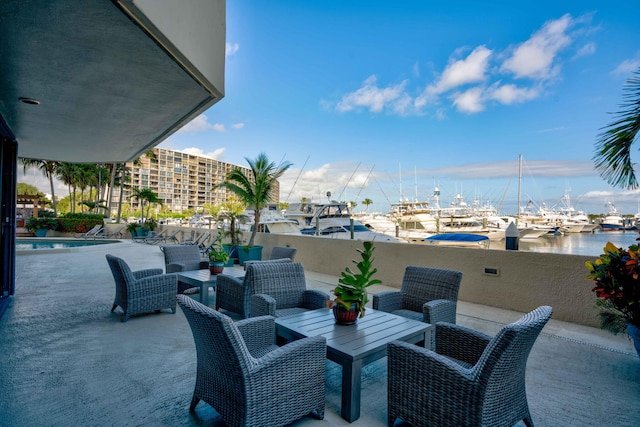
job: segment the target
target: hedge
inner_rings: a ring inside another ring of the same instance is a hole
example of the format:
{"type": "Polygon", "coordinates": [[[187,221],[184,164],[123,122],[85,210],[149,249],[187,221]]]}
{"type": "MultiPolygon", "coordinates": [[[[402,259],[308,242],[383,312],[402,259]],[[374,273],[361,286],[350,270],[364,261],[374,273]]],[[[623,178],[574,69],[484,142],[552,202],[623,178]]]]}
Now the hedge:
{"type": "Polygon", "coordinates": [[[59,224],[58,231],[73,233],[83,233],[88,231],[96,225],[99,224],[103,224],[104,216],[100,214],[68,213],[58,219],[59,224]]]}

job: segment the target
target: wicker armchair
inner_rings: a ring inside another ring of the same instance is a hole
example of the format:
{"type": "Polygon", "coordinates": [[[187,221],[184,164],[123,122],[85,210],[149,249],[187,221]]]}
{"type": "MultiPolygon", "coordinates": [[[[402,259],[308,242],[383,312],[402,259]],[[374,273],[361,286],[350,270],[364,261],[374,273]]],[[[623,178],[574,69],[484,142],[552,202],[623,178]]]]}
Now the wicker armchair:
{"type": "MultiPolygon", "coordinates": [[[[162,247],[165,261],[165,272],[170,273],[193,270],[208,269],[208,260],[204,260],[197,245],[167,245],[162,247]]],[[[200,289],[179,281],[177,293],[185,293],[188,289],[189,293],[196,293],[200,289]]]]}
{"type": "Polygon", "coordinates": [[[330,297],[327,293],[317,290],[306,289],[306,280],[302,263],[265,263],[249,267],[255,269],[255,279],[252,284],[250,304],[252,317],[266,315],[280,317],[314,309],[325,308],[330,297]]]}
{"type": "Polygon", "coordinates": [[[512,426],[522,420],[528,427],[533,425],[527,402],[525,386],[525,369],[529,353],[543,327],[551,317],[552,307],[542,306],[525,315],[517,321],[504,327],[494,338],[453,324],[441,323],[436,324],[436,352],[397,340],[388,345],[388,426],[392,425],[399,418],[415,426],[512,426]]]}
{"type": "Polygon", "coordinates": [[[121,322],[126,322],[131,315],[169,308],[174,314],[176,311],[176,303],[175,298],[177,286],[177,277],[173,275],[165,275],[161,268],[132,271],[125,261],[120,258],[107,254],[106,258],[113,275],[116,287],[116,293],[111,312],[118,306],[125,312],[121,322]]]}
{"type": "Polygon", "coordinates": [[[372,305],[375,310],[388,312],[415,320],[433,324],[441,321],[456,324],[457,302],[462,273],[458,271],[416,266],[407,266],[404,275],[400,291],[384,291],[374,295],[372,305]]]}
{"type": "MultiPolygon", "coordinates": [[[[258,276],[261,269],[249,268],[250,264],[253,267],[266,264],[291,263],[291,259],[286,258],[281,259],[258,261],[253,261],[244,267],[247,272],[243,278],[238,278],[230,275],[222,274],[218,275],[216,282],[216,303],[215,307],[218,311],[220,308],[239,314],[244,318],[248,318],[250,310],[251,296],[254,293],[253,288],[255,282],[262,279],[258,276]]],[[[277,277],[270,277],[265,280],[277,280],[277,277]]]]}
{"type": "Polygon", "coordinates": [[[255,263],[275,261],[286,261],[293,262],[294,259],[297,252],[297,248],[281,246],[274,246],[268,260],[264,260],[260,261],[256,260],[248,260],[244,262],[245,271],[250,263],[255,263]]]}
{"type": "Polygon", "coordinates": [[[325,374],[326,340],[320,336],[301,339],[281,347],[275,346],[275,323],[273,317],[264,317],[242,320],[236,323],[228,317],[184,295],[177,295],[178,302],[190,325],[195,342],[197,357],[197,370],[195,387],[189,410],[194,411],[200,399],[209,404],[220,414],[227,426],[267,426],[286,425],[315,411],[318,418],[324,419],[325,395],[325,374]]]}

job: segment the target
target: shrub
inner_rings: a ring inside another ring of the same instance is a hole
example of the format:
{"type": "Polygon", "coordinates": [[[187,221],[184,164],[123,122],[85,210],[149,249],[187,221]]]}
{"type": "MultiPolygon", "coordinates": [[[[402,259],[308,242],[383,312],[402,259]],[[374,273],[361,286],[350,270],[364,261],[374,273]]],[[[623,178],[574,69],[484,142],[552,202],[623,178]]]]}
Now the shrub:
{"type": "Polygon", "coordinates": [[[98,224],[103,224],[104,216],[99,214],[69,213],[58,219],[60,223],[59,231],[73,233],[82,233],[86,232],[98,224]]]}

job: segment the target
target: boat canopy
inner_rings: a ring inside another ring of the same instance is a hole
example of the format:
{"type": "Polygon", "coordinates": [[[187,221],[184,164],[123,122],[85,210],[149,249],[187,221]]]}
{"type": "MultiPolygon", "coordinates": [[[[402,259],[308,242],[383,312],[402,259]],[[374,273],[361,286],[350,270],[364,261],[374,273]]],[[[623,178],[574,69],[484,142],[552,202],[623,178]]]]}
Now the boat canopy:
{"type": "Polygon", "coordinates": [[[474,234],[468,233],[447,233],[443,234],[438,234],[428,237],[423,240],[428,241],[449,241],[472,242],[480,242],[484,241],[489,240],[489,237],[485,235],[474,234]]]}

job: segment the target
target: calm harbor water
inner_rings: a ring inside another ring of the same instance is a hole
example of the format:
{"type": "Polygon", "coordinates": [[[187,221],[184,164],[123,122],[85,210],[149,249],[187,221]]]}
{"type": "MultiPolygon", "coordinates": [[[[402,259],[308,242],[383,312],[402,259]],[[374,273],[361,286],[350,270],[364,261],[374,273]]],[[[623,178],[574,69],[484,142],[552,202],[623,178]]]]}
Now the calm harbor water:
{"type": "MultiPolygon", "coordinates": [[[[602,232],[597,230],[592,233],[569,233],[559,236],[546,236],[530,241],[525,239],[519,241],[519,250],[525,251],[538,252],[558,253],[580,255],[587,255],[596,257],[601,254],[606,243],[610,241],[618,247],[626,248],[632,244],[636,243],[636,238],[640,237],[637,230],[602,232]]],[[[492,241],[492,247],[495,247],[492,241]]]]}

